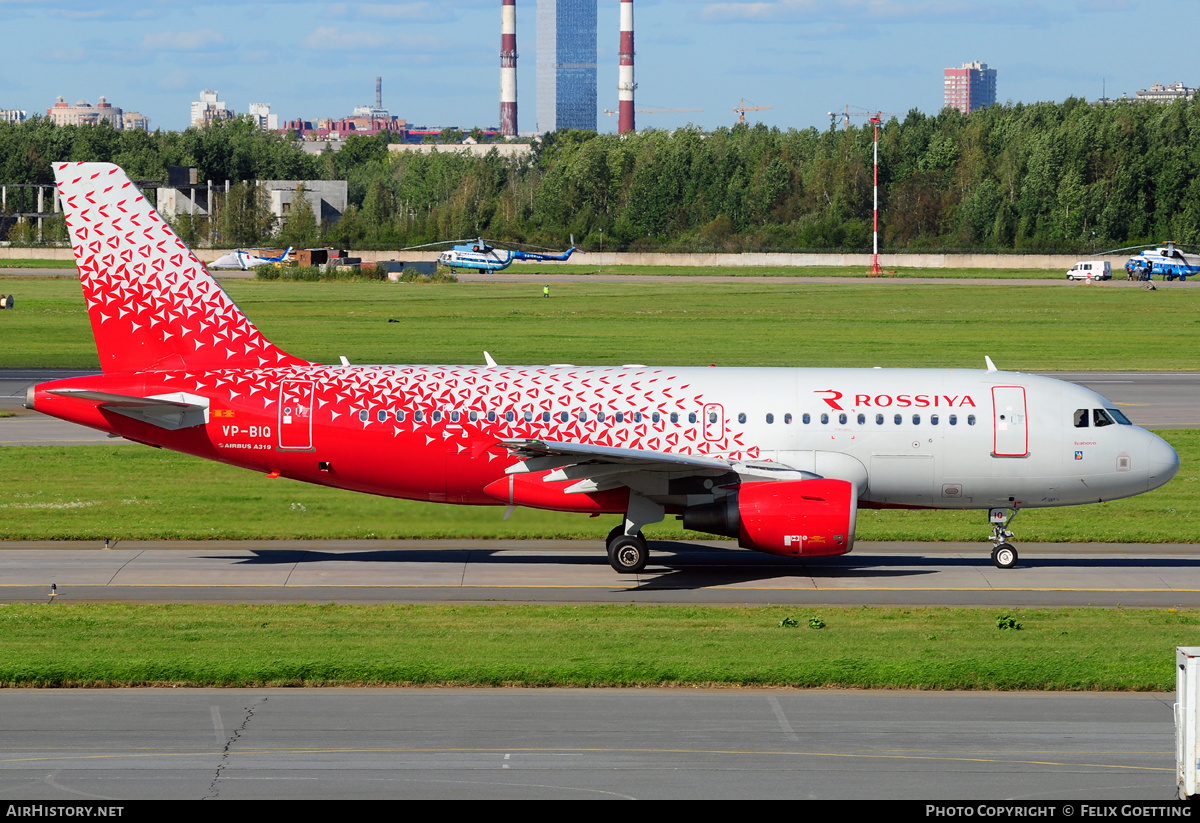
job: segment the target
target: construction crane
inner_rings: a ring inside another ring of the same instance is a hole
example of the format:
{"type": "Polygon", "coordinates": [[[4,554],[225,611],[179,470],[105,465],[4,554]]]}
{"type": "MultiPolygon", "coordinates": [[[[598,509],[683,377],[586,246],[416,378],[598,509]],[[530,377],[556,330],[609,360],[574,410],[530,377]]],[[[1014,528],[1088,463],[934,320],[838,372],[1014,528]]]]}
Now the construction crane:
{"type": "Polygon", "coordinates": [[[745,123],[745,113],[749,111],[758,111],[772,109],[772,106],[746,106],[744,98],[741,99],[741,104],[733,109],[734,112],[739,114],[739,118],[737,122],[741,124],[745,123]]]}
{"type": "MultiPolygon", "coordinates": [[[[878,263],[878,132],[884,116],[893,117],[900,116],[891,113],[862,111],[863,112],[850,112],[851,107],[847,105],[844,110],[845,123],[848,130],[849,117],[868,117],[874,129],[874,171],[873,194],[874,199],[873,220],[873,262],[868,276],[878,276],[884,273],[878,263]]],[[[835,116],[834,112],[829,112],[832,127],[835,116]]]]}

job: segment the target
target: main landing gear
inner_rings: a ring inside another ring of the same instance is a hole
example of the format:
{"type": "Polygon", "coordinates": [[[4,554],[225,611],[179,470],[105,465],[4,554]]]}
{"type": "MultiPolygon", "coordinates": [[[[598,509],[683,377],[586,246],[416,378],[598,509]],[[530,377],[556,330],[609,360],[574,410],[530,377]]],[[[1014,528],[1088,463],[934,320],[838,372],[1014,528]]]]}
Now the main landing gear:
{"type": "Polygon", "coordinates": [[[665,515],[663,506],[631,490],[628,509],[622,524],[616,527],[609,533],[606,543],[608,559],[612,568],[619,573],[630,574],[641,572],[645,567],[649,558],[648,544],[641,531],[643,526],[661,521],[665,515]]]}
{"type": "Polygon", "coordinates": [[[1010,515],[1008,509],[998,508],[990,509],[989,520],[993,528],[993,534],[990,538],[995,545],[991,553],[991,560],[998,569],[1009,569],[1014,568],[1018,561],[1018,553],[1015,547],[1006,540],[1014,535],[1007,527],[1016,516],[1018,509],[1014,504],[1010,515]]]}
{"type": "Polygon", "coordinates": [[[636,573],[643,570],[649,558],[648,544],[643,535],[640,531],[633,535],[626,535],[623,526],[618,526],[611,531],[606,542],[609,562],[613,569],[620,573],[636,573]]]}

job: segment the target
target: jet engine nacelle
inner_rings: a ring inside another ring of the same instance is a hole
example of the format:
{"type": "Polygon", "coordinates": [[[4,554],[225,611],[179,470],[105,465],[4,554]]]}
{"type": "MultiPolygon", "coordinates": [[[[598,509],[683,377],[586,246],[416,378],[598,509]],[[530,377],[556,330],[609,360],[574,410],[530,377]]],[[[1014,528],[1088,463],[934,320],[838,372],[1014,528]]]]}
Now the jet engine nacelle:
{"type": "Polygon", "coordinates": [[[843,480],[823,479],[743,483],[737,491],[713,503],[686,509],[683,516],[684,528],[738,538],[740,546],[762,552],[786,556],[833,556],[849,552],[853,545],[857,513],[857,493],[853,484],[843,480]]]}

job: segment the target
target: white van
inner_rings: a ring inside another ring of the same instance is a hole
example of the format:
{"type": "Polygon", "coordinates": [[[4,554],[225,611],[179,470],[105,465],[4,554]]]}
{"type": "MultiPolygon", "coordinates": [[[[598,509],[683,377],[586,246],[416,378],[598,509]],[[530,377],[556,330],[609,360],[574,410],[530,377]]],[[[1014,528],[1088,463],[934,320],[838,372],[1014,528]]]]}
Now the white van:
{"type": "Polygon", "coordinates": [[[1074,267],[1067,272],[1067,280],[1111,280],[1111,263],[1107,261],[1083,261],[1076,263],[1074,267]]]}

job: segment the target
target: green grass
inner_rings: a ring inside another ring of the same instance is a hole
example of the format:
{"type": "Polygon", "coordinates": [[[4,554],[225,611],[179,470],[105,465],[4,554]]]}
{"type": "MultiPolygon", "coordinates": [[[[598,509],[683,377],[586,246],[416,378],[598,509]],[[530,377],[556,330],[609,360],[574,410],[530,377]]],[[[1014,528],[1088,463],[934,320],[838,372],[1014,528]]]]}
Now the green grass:
{"type": "MultiPolygon", "coordinates": [[[[283,478],[269,479],[264,475],[172,452],[131,445],[0,447],[0,540],[104,539],[511,538],[602,538],[617,519],[517,508],[508,520],[502,520],[503,507],[472,507],[396,500],[311,485],[283,478]]],[[[1013,524],[1020,542],[1200,542],[1200,486],[1195,467],[1200,465],[1200,430],[1159,431],[1179,452],[1183,469],[1167,486],[1146,495],[1091,506],[1024,510],[1013,524]]],[[[989,532],[984,512],[861,510],[856,535],[861,540],[982,541],[989,532]]],[[[645,529],[650,539],[676,539],[692,534],[672,518],[645,529]]]]}
{"type": "MultiPolygon", "coordinates": [[[[678,282],[601,283],[581,278],[578,283],[551,284],[552,299],[541,298],[541,284],[503,283],[414,284],[226,281],[225,288],[269,339],[298,356],[330,364],[343,354],[356,363],[482,363],[485,348],[506,365],[539,363],[773,366],[981,367],[985,353],[1007,370],[1200,370],[1200,348],[1182,343],[1200,332],[1200,289],[1175,289],[1152,292],[1130,289],[870,284],[717,283],[699,278],[680,278],[678,282]]],[[[74,279],[0,277],[0,292],[14,291],[17,308],[0,314],[0,368],[96,368],[98,362],[79,286],[74,279]]]]}
{"type": "Polygon", "coordinates": [[[72,259],[63,260],[15,258],[11,259],[0,259],[0,271],[6,268],[60,269],[70,269],[72,274],[76,271],[76,261],[72,259]]]}
{"type": "Polygon", "coordinates": [[[1157,610],[734,607],[439,605],[336,606],[92,605],[57,603],[0,607],[0,686],[285,686],[446,685],[495,686],[747,686],[1025,690],[1099,690],[1168,691],[1174,687],[1173,647],[1194,644],[1200,625],[1200,611],[1157,610]],[[997,628],[1006,613],[1023,627],[1019,630],[997,628]],[[798,626],[779,625],[790,616],[798,626]],[[824,628],[809,628],[812,616],[824,628]]]}
{"type": "MultiPolygon", "coordinates": [[[[869,266],[755,266],[751,267],[713,266],[667,266],[633,265],[601,266],[587,263],[585,256],[577,263],[536,263],[514,264],[504,271],[512,274],[645,275],[692,277],[731,276],[740,277],[868,277],[869,266]]],[[[902,279],[915,278],[961,279],[972,278],[1005,279],[1065,279],[1067,269],[1028,269],[1022,268],[972,269],[909,267],[883,267],[887,273],[885,277],[902,279]]]]}

